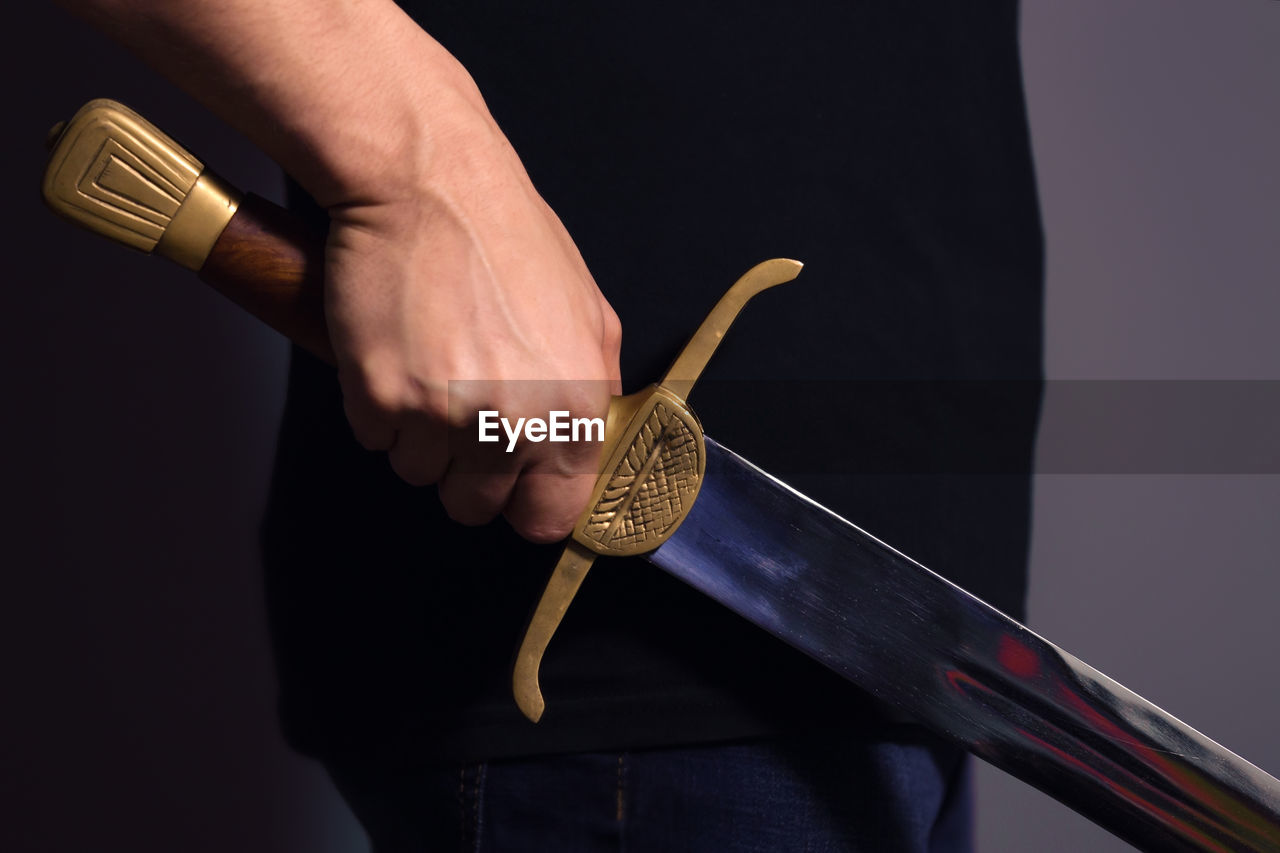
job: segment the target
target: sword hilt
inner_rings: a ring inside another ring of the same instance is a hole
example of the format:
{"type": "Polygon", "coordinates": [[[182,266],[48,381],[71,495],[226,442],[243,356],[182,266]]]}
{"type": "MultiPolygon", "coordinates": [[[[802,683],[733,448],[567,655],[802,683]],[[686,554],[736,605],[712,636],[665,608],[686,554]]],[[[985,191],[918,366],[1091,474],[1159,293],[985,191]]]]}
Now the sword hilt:
{"type": "MultiPolygon", "coordinates": [[[[45,200],[56,213],[139,251],[159,253],[196,272],[206,282],[287,337],[331,364],[335,363],[324,318],[322,265],[324,237],[291,213],[257,196],[242,196],[175,141],[121,103],[103,99],[91,101],[50,133],[51,154],[43,185],[45,200]]],[[[801,263],[776,258],[751,268],[717,303],[660,382],[634,394],[611,399],[600,470],[590,501],[577,523],[535,609],[518,652],[513,675],[513,692],[520,709],[536,723],[545,708],[538,680],[541,658],[596,555],[629,556],[653,551],[675,532],[695,500],[705,471],[706,455],[701,426],[685,399],[742,306],[758,292],[797,277],[801,263]]]]}
{"type": "Polygon", "coordinates": [[[329,363],[335,364],[328,337],[323,305],[322,266],[324,236],[294,214],[258,196],[240,194],[173,139],[125,105],[105,98],[87,102],[71,119],[52,128],[48,138],[51,152],[43,183],[44,201],[58,214],[94,232],[142,252],[160,254],[199,274],[200,278],[282,334],[329,363]]]}

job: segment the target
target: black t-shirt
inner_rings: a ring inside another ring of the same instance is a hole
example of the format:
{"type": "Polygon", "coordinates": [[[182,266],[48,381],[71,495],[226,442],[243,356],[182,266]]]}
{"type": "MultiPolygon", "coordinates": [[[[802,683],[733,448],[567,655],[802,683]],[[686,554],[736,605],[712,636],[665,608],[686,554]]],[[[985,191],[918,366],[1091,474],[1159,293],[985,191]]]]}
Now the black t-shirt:
{"type": "MultiPolygon", "coordinates": [[[[623,375],[628,392],[656,379],[713,302],[749,265],[779,255],[807,263],[800,280],[756,297],[743,314],[690,399],[709,434],[866,529],[1017,617],[1022,613],[1029,525],[1029,464],[1039,401],[1042,250],[1019,68],[1016,2],[859,2],[501,3],[422,3],[418,20],[468,67],[541,193],[562,218],[624,326],[623,375]]],[[[639,559],[598,561],[543,661],[542,683],[549,709],[536,727],[520,717],[509,694],[511,656],[559,548],[524,544],[501,523],[470,530],[448,522],[432,489],[413,489],[394,478],[383,455],[363,452],[350,437],[332,371],[296,353],[264,539],[269,599],[286,733],[302,750],[329,757],[403,762],[707,741],[824,725],[875,726],[878,716],[859,691],[639,559]]]]}

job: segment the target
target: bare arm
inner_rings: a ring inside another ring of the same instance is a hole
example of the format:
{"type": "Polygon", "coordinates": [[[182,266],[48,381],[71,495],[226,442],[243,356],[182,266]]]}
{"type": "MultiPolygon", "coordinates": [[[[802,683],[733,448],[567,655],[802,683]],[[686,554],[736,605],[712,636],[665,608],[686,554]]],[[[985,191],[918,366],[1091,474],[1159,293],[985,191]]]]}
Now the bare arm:
{"type": "Polygon", "coordinates": [[[437,483],[449,515],[465,523],[482,523],[503,512],[520,534],[542,542],[562,538],[588,500],[595,446],[525,442],[506,474],[468,458],[475,435],[459,436],[455,428],[482,407],[513,416],[541,416],[565,408],[576,415],[603,416],[609,391],[617,392],[620,326],[557,217],[538,195],[465,69],[389,0],[60,0],[137,53],[251,138],[281,165],[329,211],[332,222],[326,253],[326,308],[348,417],[362,445],[387,452],[398,475],[415,484],[437,483]],[[449,412],[449,380],[497,380],[465,386],[471,398],[459,401],[455,385],[453,420],[449,412]],[[521,384],[514,379],[558,380],[521,384]]]}

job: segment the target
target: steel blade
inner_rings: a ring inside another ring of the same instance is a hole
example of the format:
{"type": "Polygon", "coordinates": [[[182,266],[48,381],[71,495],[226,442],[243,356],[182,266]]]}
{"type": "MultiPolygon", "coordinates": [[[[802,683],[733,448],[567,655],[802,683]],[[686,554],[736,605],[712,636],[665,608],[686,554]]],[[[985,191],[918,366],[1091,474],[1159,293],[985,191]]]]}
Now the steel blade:
{"type": "Polygon", "coordinates": [[[673,538],[648,559],[944,737],[1050,795],[1138,847],[1147,850],[1280,851],[1280,782],[972,595],[792,489],[708,438],[707,471],[701,495],[673,538]]]}

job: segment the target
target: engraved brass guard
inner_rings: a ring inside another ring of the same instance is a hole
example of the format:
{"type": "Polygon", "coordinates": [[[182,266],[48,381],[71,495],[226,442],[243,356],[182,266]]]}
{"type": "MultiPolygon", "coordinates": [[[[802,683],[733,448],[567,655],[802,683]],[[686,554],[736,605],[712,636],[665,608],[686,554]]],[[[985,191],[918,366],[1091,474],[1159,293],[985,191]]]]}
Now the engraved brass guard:
{"type": "Polygon", "coordinates": [[[660,383],[612,401],[607,422],[602,467],[590,501],[565,548],[538,603],[518,652],[513,673],[513,692],[517,705],[528,718],[537,723],[545,708],[538,677],[542,657],[596,555],[631,556],[655,550],[675,532],[695,500],[705,472],[706,452],[700,422],[686,404],[687,396],[742,307],[751,297],[768,288],[795,279],[803,265],[794,260],[773,259],[754,266],[721,298],[680,353],[660,383]]]}

